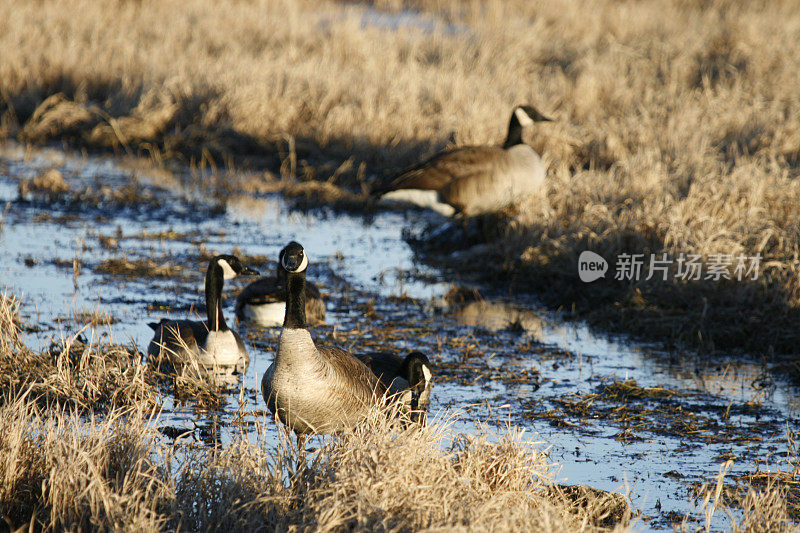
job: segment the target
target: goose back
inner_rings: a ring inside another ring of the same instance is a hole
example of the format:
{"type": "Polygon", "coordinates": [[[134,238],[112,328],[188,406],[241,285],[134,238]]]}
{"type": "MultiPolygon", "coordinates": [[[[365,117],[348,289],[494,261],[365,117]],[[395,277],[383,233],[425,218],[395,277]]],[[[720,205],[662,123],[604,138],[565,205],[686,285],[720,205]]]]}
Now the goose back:
{"type": "Polygon", "coordinates": [[[442,200],[452,205],[468,216],[483,214],[496,211],[518,201],[526,196],[541,190],[545,177],[545,168],[538,154],[529,145],[522,144],[506,149],[498,148],[492,149],[491,164],[487,164],[488,158],[482,164],[471,167],[473,171],[469,173],[462,172],[460,176],[452,181],[439,192],[442,200]],[[501,156],[496,155],[497,151],[502,152],[501,156]]]}
{"type": "MultiPolygon", "coordinates": [[[[261,327],[277,327],[282,325],[285,313],[285,285],[277,276],[268,276],[260,278],[246,286],[237,298],[235,309],[236,317],[240,322],[249,321],[261,327]]],[[[316,284],[306,281],[306,313],[308,324],[315,325],[324,323],[326,314],[325,303],[316,284]]]]}
{"type": "Polygon", "coordinates": [[[438,190],[440,200],[452,206],[457,210],[471,216],[497,210],[517,200],[522,196],[535,192],[541,188],[545,177],[545,168],[538,154],[529,145],[519,144],[506,149],[494,146],[470,146],[454,149],[437,155],[404,171],[386,187],[378,190],[377,194],[403,189],[428,190],[438,190]]]}

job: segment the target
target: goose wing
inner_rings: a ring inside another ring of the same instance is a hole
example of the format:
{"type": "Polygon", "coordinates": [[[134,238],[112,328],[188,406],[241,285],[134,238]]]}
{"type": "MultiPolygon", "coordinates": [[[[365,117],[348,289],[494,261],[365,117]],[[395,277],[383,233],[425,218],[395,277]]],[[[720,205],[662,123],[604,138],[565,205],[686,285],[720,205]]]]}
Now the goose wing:
{"type": "Polygon", "coordinates": [[[381,353],[375,352],[375,353],[355,355],[356,357],[366,365],[380,380],[383,385],[389,390],[397,377],[404,379],[405,381],[405,377],[400,375],[403,360],[400,356],[389,353],[381,353]]]}
{"type": "Polygon", "coordinates": [[[273,361],[263,375],[261,384],[262,396],[270,411],[274,414],[277,412],[277,407],[275,403],[275,397],[272,390],[272,384],[275,368],[275,364],[273,361]]]}
{"type": "Polygon", "coordinates": [[[238,315],[241,308],[246,304],[259,305],[281,301],[285,300],[285,289],[282,283],[275,277],[262,277],[247,285],[242,291],[237,298],[236,305],[236,311],[238,315]]]}
{"type": "Polygon", "coordinates": [[[321,347],[317,350],[325,359],[329,363],[329,367],[335,374],[336,379],[331,380],[341,397],[350,397],[356,402],[362,405],[366,402],[371,402],[373,398],[382,396],[386,391],[386,387],[364,362],[342,349],[334,347],[321,347]]]}
{"type": "Polygon", "coordinates": [[[493,174],[499,166],[503,164],[506,151],[499,147],[487,146],[468,146],[442,152],[401,172],[386,186],[376,190],[375,194],[379,195],[393,190],[406,189],[440,190],[455,182],[467,177],[486,174],[493,174]]]}

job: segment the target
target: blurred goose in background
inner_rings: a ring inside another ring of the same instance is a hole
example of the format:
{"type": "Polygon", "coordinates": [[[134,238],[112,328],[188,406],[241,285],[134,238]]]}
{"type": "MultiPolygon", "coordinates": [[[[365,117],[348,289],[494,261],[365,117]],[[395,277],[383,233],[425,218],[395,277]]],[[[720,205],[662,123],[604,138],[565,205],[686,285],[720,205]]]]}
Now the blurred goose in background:
{"type": "Polygon", "coordinates": [[[284,250],[279,265],[286,270],[286,285],[287,291],[285,317],[275,358],[262,378],[262,395],[271,412],[296,433],[300,445],[308,434],[330,434],[352,427],[365,417],[371,408],[386,393],[386,387],[364,363],[346,351],[333,347],[317,347],[306,327],[306,270],[309,263],[303,247],[292,241],[284,250]]]}
{"type": "MultiPolygon", "coordinates": [[[[281,261],[288,247],[284,247],[280,253],[275,276],[266,276],[258,279],[247,285],[237,298],[235,310],[237,319],[242,322],[248,321],[260,327],[277,327],[282,325],[284,321],[286,305],[286,271],[281,265],[281,261]]],[[[311,325],[324,323],[326,313],[325,304],[318,288],[312,282],[306,281],[305,288],[306,305],[305,309],[307,322],[311,325]]]]}
{"type": "Polygon", "coordinates": [[[430,361],[422,352],[413,351],[404,358],[394,354],[384,353],[377,353],[356,356],[366,364],[381,381],[390,395],[397,395],[398,399],[410,413],[412,420],[423,423],[429,403],[432,384],[432,373],[430,361]]]}
{"type": "Polygon", "coordinates": [[[222,309],[222,290],[224,280],[233,278],[239,275],[258,275],[256,271],[242,265],[239,259],[232,255],[218,255],[210,260],[205,280],[207,320],[202,321],[162,319],[160,322],[147,324],[156,332],[148,347],[148,361],[156,365],[166,361],[175,366],[193,361],[205,368],[227,369],[243,371],[249,363],[249,357],[241,337],[227,326],[222,309]]]}
{"type": "Polygon", "coordinates": [[[457,213],[472,216],[495,212],[543,188],[546,171],[539,154],[522,141],[522,130],[537,122],[552,121],[533,107],[528,105],[520,105],[514,108],[510,118],[507,136],[503,146],[466,146],[443,151],[422,162],[404,170],[387,184],[372,191],[374,197],[388,200],[412,203],[424,207],[432,208],[447,216],[457,213]]]}

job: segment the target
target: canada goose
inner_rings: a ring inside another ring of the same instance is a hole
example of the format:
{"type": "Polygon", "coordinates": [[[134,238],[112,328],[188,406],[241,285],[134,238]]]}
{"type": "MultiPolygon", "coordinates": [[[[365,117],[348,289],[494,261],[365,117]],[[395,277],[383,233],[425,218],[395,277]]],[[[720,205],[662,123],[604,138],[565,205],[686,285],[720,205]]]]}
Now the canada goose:
{"type": "MultiPolygon", "coordinates": [[[[285,317],[286,299],[286,270],[281,267],[281,260],[287,249],[285,246],[280,252],[275,276],[262,277],[247,285],[237,298],[235,310],[239,321],[249,321],[261,327],[276,327],[282,325],[285,317]]],[[[305,286],[306,290],[306,317],[309,324],[316,325],[324,322],[326,311],[324,302],[316,285],[307,281],[305,286]]]]}
{"type": "Polygon", "coordinates": [[[285,249],[279,264],[287,271],[287,291],[285,317],[275,358],[262,378],[262,394],[271,412],[297,434],[299,443],[304,440],[306,434],[329,434],[354,426],[385,393],[386,388],[363,362],[342,349],[331,347],[317,347],[306,328],[305,281],[308,259],[301,245],[292,241],[285,249]]]}
{"type": "Polygon", "coordinates": [[[399,399],[410,412],[413,421],[423,421],[429,402],[432,384],[431,380],[432,374],[430,362],[424,354],[418,351],[413,351],[404,358],[397,355],[386,353],[376,353],[358,356],[378,377],[391,395],[399,395],[399,399]]]}
{"type": "Polygon", "coordinates": [[[242,339],[236,332],[228,328],[223,314],[221,297],[224,280],[233,278],[239,275],[258,275],[256,271],[242,265],[237,257],[230,255],[218,255],[210,260],[205,280],[205,289],[207,313],[207,321],[177,320],[162,319],[160,322],[147,324],[156,332],[148,347],[148,360],[155,365],[165,360],[175,365],[195,361],[202,367],[221,369],[233,368],[243,371],[249,363],[249,357],[242,339]]]}
{"type": "Polygon", "coordinates": [[[446,215],[458,212],[471,216],[494,212],[542,188],[545,176],[545,168],[539,155],[529,146],[522,141],[522,130],[536,122],[551,121],[532,106],[520,105],[513,110],[510,118],[507,137],[503,146],[466,146],[444,151],[403,171],[383,187],[379,187],[372,191],[372,196],[392,200],[405,201],[432,208],[446,215]]]}

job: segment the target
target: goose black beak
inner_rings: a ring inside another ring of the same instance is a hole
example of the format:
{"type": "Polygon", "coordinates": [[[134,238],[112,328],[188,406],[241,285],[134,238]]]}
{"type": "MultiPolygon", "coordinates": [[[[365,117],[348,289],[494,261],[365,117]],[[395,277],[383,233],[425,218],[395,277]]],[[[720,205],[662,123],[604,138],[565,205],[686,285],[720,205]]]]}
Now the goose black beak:
{"type": "Polygon", "coordinates": [[[243,270],[240,274],[241,275],[259,275],[259,272],[253,269],[246,266],[245,267],[244,265],[243,270]]]}
{"type": "Polygon", "coordinates": [[[300,261],[297,257],[292,256],[284,258],[284,268],[289,271],[293,271],[297,269],[300,265],[300,261]]]}

